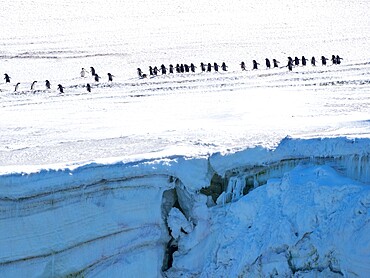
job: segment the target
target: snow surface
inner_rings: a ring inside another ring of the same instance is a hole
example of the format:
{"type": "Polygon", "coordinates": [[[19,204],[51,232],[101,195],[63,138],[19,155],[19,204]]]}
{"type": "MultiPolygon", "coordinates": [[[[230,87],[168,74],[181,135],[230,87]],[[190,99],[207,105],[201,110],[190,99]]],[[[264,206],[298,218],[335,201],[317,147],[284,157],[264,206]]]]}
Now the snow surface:
{"type": "Polygon", "coordinates": [[[268,0],[234,1],[105,1],[82,2],[70,1],[0,1],[2,12],[0,16],[0,74],[7,73],[12,77],[10,84],[0,83],[0,277],[148,277],[368,277],[370,273],[370,165],[370,52],[368,47],[370,38],[369,1],[268,0]],[[182,63],[224,62],[230,67],[224,72],[175,74],[145,79],[137,79],[136,68],[182,63]],[[286,68],[265,69],[264,58],[276,58],[284,67],[288,56],[330,57],[333,53],[343,57],[342,65],[295,67],[291,73],[286,68]],[[98,84],[90,77],[79,77],[80,69],[93,66],[103,78],[98,84]],[[251,71],[253,58],[261,64],[259,70],[251,71]],[[115,75],[113,83],[106,82],[108,71],[115,75]],[[242,73],[239,63],[245,60],[248,70],[242,73]],[[65,86],[65,94],[58,94],[57,84],[65,86]],[[53,89],[45,90],[45,79],[50,80],[53,89]],[[86,83],[92,84],[92,93],[86,91],[86,83]],[[34,80],[38,81],[34,90],[29,89],[34,80]],[[18,81],[20,85],[16,93],[13,87],[18,81]]]}

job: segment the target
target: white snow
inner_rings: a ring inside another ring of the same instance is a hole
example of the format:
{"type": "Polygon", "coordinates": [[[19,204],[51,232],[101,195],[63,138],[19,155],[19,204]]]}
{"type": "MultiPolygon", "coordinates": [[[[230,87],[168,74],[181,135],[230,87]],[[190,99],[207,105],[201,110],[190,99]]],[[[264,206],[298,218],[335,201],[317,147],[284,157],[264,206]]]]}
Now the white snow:
{"type": "Polygon", "coordinates": [[[302,0],[200,1],[81,1],[0,1],[2,11],[0,15],[0,74],[9,73],[11,84],[0,79],[0,277],[166,277],[368,277],[370,272],[370,52],[368,47],[370,38],[369,1],[302,0]],[[288,56],[329,57],[333,54],[343,57],[342,65],[313,66],[295,67],[291,73],[285,68],[265,69],[264,58],[275,58],[285,67],[288,56]],[[139,66],[147,74],[149,66],[166,64],[195,63],[197,72],[138,79],[136,70],[139,66]],[[228,72],[200,73],[199,63],[227,62],[228,72]],[[81,68],[89,69],[93,65],[103,80],[96,84],[91,76],[80,77],[81,68]],[[259,70],[251,71],[253,58],[260,63],[259,70]],[[59,83],[65,87],[65,93],[60,95],[56,88],[59,83]],[[45,90],[45,79],[50,80],[53,89],[45,90]],[[248,70],[243,72],[238,64],[244,60],[248,70]],[[113,82],[107,83],[108,71],[115,76],[113,82]],[[86,83],[91,83],[92,93],[86,91],[86,83]],[[37,81],[34,90],[29,89],[33,81],[37,81]],[[14,92],[14,85],[19,82],[18,92],[14,92]]]}

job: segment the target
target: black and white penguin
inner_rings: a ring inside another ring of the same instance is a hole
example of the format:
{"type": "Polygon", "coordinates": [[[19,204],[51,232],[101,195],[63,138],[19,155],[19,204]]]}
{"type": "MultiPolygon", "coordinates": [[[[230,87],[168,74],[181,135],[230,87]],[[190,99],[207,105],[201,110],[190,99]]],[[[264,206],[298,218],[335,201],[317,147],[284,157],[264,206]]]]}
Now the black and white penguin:
{"type": "Polygon", "coordinates": [[[256,60],[253,60],[253,70],[257,70],[258,69],[258,65],[260,65],[259,62],[258,64],[256,60]]]}
{"type": "Polygon", "coordinates": [[[91,92],[91,87],[89,83],[87,83],[86,88],[88,92],[91,92]]]}
{"type": "Polygon", "coordinates": [[[94,76],[96,73],[94,67],[90,67],[91,72],[90,70],[92,76],[94,76]]]}
{"type": "Polygon", "coordinates": [[[195,73],[195,69],[196,67],[192,62],[190,65],[191,72],[195,73]]]}
{"type": "Polygon", "coordinates": [[[337,65],[341,64],[341,60],[344,58],[341,58],[338,54],[336,57],[336,64],[339,64],[337,65]]]}
{"type": "Polygon", "coordinates": [[[299,66],[300,59],[297,57],[295,57],[294,62],[295,66],[299,66]]]}
{"type": "Polygon", "coordinates": [[[61,92],[59,93],[64,93],[64,87],[60,84],[58,84],[58,90],[61,92]]]}
{"type": "Polygon", "coordinates": [[[217,72],[218,72],[219,66],[216,62],[215,62],[213,66],[214,70],[217,72]]]}
{"type": "Polygon", "coordinates": [[[81,77],[85,77],[87,75],[85,74],[89,72],[87,71],[83,68],[82,68],[80,73],[81,77]]]}
{"type": "Polygon", "coordinates": [[[184,69],[186,73],[189,73],[190,71],[190,67],[186,64],[184,64],[184,69]]]}
{"type": "Polygon", "coordinates": [[[19,81],[15,86],[14,92],[16,92],[17,91],[20,84],[19,81]]]}
{"type": "Polygon", "coordinates": [[[165,75],[167,73],[167,69],[163,63],[160,67],[162,75],[165,75]]]}
{"type": "Polygon", "coordinates": [[[273,62],[274,68],[280,67],[278,65],[280,62],[275,59],[273,59],[273,62]]]}
{"type": "Polygon", "coordinates": [[[94,80],[97,82],[99,82],[100,78],[101,78],[98,74],[94,74],[94,80]]]}
{"type": "Polygon", "coordinates": [[[269,70],[271,68],[271,64],[269,59],[268,58],[264,59],[266,60],[266,66],[269,70]]]}
{"type": "Polygon", "coordinates": [[[227,67],[224,61],[221,66],[221,67],[223,71],[227,71],[228,65],[227,67]]]}
{"type": "Polygon", "coordinates": [[[331,60],[333,65],[336,65],[337,64],[337,60],[335,55],[332,55],[332,56],[331,60]]]}
{"type": "Polygon", "coordinates": [[[137,68],[137,73],[140,79],[141,77],[142,79],[142,74],[143,74],[142,70],[139,68],[137,68]]]}
{"type": "Polygon", "coordinates": [[[29,89],[34,90],[34,87],[37,82],[38,81],[33,81],[31,85],[31,88],[29,89]]]}
{"type": "Polygon", "coordinates": [[[45,80],[45,83],[46,89],[50,89],[51,85],[49,81],[50,80],[45,80]]]}
{"type": "Polygon", "coordinates": [[[288,62],[287,66],[289,71],[292,71],[293,65],[293,61],[292,60],[288,60],[288,62]]]}
{"type": "Polygon", "coordinates": [[[323,66],[327,64],[327,62],[325,61],[329,60],[329,59],[323,56],[321,56],[322,66],[323,64],[323,66]]]}
{"type": "Polygon", "coordinates": [[[316,60],[314,56],[311,58],[311,64],[312,66],[316,66],[316,60]]]}
{"type": "Polygon", "coordinates": [[[114,75],[113,75],[110,73],[106,74],[108,75],[108,82],[112,82],[113,80],[114,75]]]}
{"type": "Polygon", "coordinates": [[[11,76],[10,78],[9,76],[6,72],[4,75],[5,77],[4,78],[6,83],[10,83],[11,76]]]}
{"type": "Polygon", "coordinates": [[[208,63],[207,66],[207,72],[211,72],[212,67],[211,63],[208,63]]]}
{"type": "Polygon", "coordinates": [[[201,61],[200,65],[202,72],[205,72],[206,70],[205,64],[202,62],[201,61]]]}
{"type": "Polygon", "coordinates": [[[302,66],[306,66],[307,63],[305,63],[309,60],[304,57],[306,56],[302,56],[301,60],[302,62],[302,66]]]}
{"type": "Polygon", "coordinates": [[[243,72],[244,71],[246,70],[245,62],[242,61],[240,65],[243,72]]]}
{"type": "Polygon", "coordinates": [[[169,66],[169,73],[172,74],[174,73],[174,67],[171,63],[169,66]]]}

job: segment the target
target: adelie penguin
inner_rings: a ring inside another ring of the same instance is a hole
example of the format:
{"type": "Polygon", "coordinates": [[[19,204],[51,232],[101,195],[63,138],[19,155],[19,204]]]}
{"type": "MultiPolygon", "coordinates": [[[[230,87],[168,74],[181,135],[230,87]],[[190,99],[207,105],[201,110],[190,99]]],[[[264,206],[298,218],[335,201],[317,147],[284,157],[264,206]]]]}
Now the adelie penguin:
{"type": "Polygon", "coordinates": [[[328,63],[325,61],[330,60],[324,56],[321,56],[322,65],[324,66],[328,63]]]}
{"type": "Polygon", "coordinates": [[[45,84],[46,89],[50,89],[51,87],[51,85],[48,79],[47,81],[46,79],[45,84]]]}
{"type": "Polygon", "coordinates": [[[224,61],[221,66],[221,67],[223,71],[227,71],[227,69],[228,65],[227,67],[224,61]]]}
{"type": "Polygon", "coordinates": [[[207,72],[211,72],[212,67],[211,63],[208,63],[207,66],[207,72]]]}
{"type": "Polygon", "coordinates": [[[304,57],[306,56],[302,56],[301,60],[302,62],[302,66],[306,66],[306,62],[309,60],[304,57]]]}
{"type": "Polygon", "coordinates": [[[332,55],[332,56],[331,60],[333,65],[336,65],[337,64],[337,60],[335,55],[332,55]]]}
{"type": "Polygon", "coordinates": [[[20,84],[19,81],[15,86],[14,92],[16,92],[17,91],[20,84]]]}
{"type": "Polygon", "coordinates": [[[110,73],[106,74],[108,75],[108,82],[112,82],[113,80],[114,75],[113,75],[110,73]]]}
{"type": "Polygon", "coordinates": [[[5,73],[4,75],[5,77],[4,78],[6,83],[10,83],[10,79],[11,79],[8,74],[5,73]]]}
{"type": "Polygon", "coordinates": [[[275,59],[273,59],[273,62],[274,68],[280,67],[278,65],[280,62],[275,59]]]}
{"type": "Polygon", "coordinates": [[[88,83],[86,86],[87,91],[90,92],[91,92],[91,85],[88,83]]]}
{"type": "Polygon", "coordinates": [[[264,59],[266,60],[266,66],[269,70],[271,68],[271,64],[269,59],[268,58],[264,59]]]}
{"type": "Polygon", "coordinates": [[[140,79],[141,78],[142,78],[143,73],[141,69],[139,68],[137,68],[137,73],[140,79]]]}
{"type": "Polygon", "coordinates": [[[58,90],[61,92],[59,93],[64,93],[64,87],[60,84],[58,84],[58,90]]]}
{"type": "Polygon", "coordinates": [[[294,62],[295,66],[299,66],[299,61],[301,60],[297,57],[295,57],[294,62]]]}
{"type": "Polygon", "coordinates": [[[94,67],[90,67],[91,72],[90,70],[92,76],[94,76],[96,73],[94,67]]]}
{"type": "Polygon", "coordinates": [[[162,75],[165,75],[167,73],[167,69],[163,63],[161,66],[160,65],[162,75]]]}
{"type": "Polygon", "coordinates": [[[85,74],[89,72],[87,71],[83,68],[82,67],[80,74],[81,77],[85,77],[87,75],[85,74]]]}
{"type": "Polygon", "coordinates": [[[195,69],[196,67],[192,62],[190,65],[191,72],[195,73],[195,69]]]}
{"type": "Polygon", "coordinates": [[[201,61],[200,65],[202,72],[205,72],[206,70],[205,64],[202,62],[201,61]]]}
{"type": "Polygon", "coordinates": [[[316,66],[316,60],[314,56],[311,58],[311,64],[312,66],[316,66]]]}
{"type": "Polygon", "coordinates": [[[171,63],[169,66],[169,73],[172,74],[174,73],[174,67],[171,63]]]}
{"type": "Polygon", "coordinates": [[[95,82],[99,82],[100,78],[101,77],[97,74],[95,74],[94,77],[95,82]]]}
{"type": "Polygon", "coordinates": [[[34,90],[34,87],[37,82],[38,81],[33,81],[31,85],[31,88],[29,89],[34,90]]]}
{"type": "Polygon", "coordinates": [[[253,60],[253,70],[257,70],[258,68],[259,62],[258,64],[256,60],[253,60]]]}
{"type": "Polygon", "coordinates": [[[213,67],[216,72],[218,72],[219,66],[216,62],[215,62],[213,67]]]}
{"type": "Polygon", "coordinates": [[[245,62],[242,61],[240,65],[243,72],[244,71],[246,70],[245,62]]]}
{"type": "Polygon", "coordinates": [[[341,60],[344,58],[341,58],[338,54],[336,57],[336,62],[338,65],[341,64],[341,60]]]}

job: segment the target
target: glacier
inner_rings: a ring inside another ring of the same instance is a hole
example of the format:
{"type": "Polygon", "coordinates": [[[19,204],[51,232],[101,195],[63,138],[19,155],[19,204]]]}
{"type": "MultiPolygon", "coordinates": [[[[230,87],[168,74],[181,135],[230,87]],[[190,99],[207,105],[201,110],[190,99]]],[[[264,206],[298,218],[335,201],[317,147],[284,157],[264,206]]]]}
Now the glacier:
{"type": "Polygon", "coordinates": [[[139,276],[152,277],[162,274],[169,277],[275,276],[310,277],[316,273],[332,277],[363,276],[369,272],[370,188],[370,140],[341,138],[325,139],[299,139],[285,138],[274,150],[258,147],[231,154],[218,154],[196,158],[177,156],[153,160],[141,160],[129,163],[100,164],[94,163],[72,169],[44,170],[33,173],[11,173],[0,176],[1,192],[0,246],[9,246],[0,250],[0,269],[4,277],[48,277],[74,277],[139,276]]]}
{"type": "Polygon", "coordinates": [[[0,0],[0,74],[9,73],[11,83],[0,80],[0,277],[330,277],[369,277],[370,259],[369,193],[370,177],[369,157],[370,149],[370,24],[368,13],[370,2],[366,0],[276,0],[217,0],[97,1],[0,0]],[[161,75],[138,80],[136,71],[139,66],[147,74],[148,67],[191,62],[198,66],[195,73],[161,75]],[[334,54],[344,58],[340,64],[296,66],[290,73],[285,66],[288,57],[329,57],[334,54]],[[226,62],[228,71],[202,73],[199,67],[200,63],[226,62]],[[80,77],[80,70],[92,65],[103,78],[96,83],[91,75],[80,77]],[[280,68],[268,69],[263,65],[266,58],[280,60],[280,68]],[[252,70],[252,59],[260,63],[258,70],[252,70]],[[107,72],[114,74],[113,82],[107,82],[107,72]],[[58,93],[57,84],[63,84],[64,94],[58,93]],[[50,80],[51,89],[45,89],[45,80],[50,80]],[[244,72],[239,66],[243,60],[247,64],[244,72]],[[86,91],[87,83],[91,84],[91,94],[86,91]]]}

